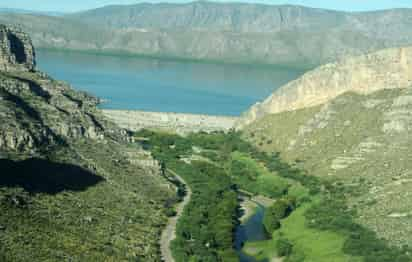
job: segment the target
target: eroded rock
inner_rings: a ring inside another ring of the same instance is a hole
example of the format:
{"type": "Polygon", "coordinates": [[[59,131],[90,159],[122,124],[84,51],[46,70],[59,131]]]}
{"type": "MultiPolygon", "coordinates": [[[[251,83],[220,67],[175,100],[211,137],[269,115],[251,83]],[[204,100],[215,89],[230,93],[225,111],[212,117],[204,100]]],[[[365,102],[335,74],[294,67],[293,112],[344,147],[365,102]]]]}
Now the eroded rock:
{"type": "Polygon", "coordinates": [[[0,71],[20,70],[31,71],[35,70],[35,52],[31,40],[28,35],[21,31],[17,29],[11,29],[3,25],[0,25],[0,71]]]}

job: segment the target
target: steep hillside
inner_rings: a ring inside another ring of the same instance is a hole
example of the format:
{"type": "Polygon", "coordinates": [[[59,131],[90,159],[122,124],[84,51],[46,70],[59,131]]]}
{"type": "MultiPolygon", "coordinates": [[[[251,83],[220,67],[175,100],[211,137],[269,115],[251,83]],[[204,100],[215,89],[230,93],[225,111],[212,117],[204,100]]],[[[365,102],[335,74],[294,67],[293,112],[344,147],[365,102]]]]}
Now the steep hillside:
{"type": "Polygon", "coordinates": [[[356,210],[358,222],[372,229],[381,237],[388,239],[393,245],[412,245],[410,216],[412,211],[410,188],[412,166],[410,161],[412,144],[412,137],[410,133],[412,126],[412,48],[386,50],[355,58],[350,58],[341,62],[324,66],[306,74],[301,78],[283,87],[264,102],[255,106],[247,115],[244,124],[244,136],[262,149],[269,152],[279,152],[282,158],[312,175],[319,176],[345,186],[348,197],[348,204],[356,210]]]}
{"type": "Polygon", "coordinates": [[[239,126],[246,125],[262,117],[267,114],[271,114],[311,107],[323,104],[340,95],[346,92],[354,92],[362,94],[368,94],[378,90],[409,87],[412,83],[412,48],[406,47],[407,48],[389,49],[356,57],[346,58],[333,64],[327,64],[305,74],[300,78],[287,84],[274,92],[271,96],[261,103],[256,103],[244,116],[239,126]]]}
{"type": "Polygon", "coordinates": [[[30,39],[22,32],[0,26],[0,211],[0,261],[123,261],[130,260],[159,261],[158,241],[162,227],[166,220],[164,204],[166,200],[173,200],[175,195],[161,175],[158,165],[151,156],[131,141],[126,132],[107,121],[96,107],[98,99],[74,90],[66,84],[52,79],[35,69],[35,58],[30,39]]]}
{"type": "Polygon", "coordinates": [[[117,53],[169,58],[203,60],[233,63],[250,63],[271,64],[305,68],[309,68],[351,55],[355,55],[390,47],[397,47],[412,44],[412,26],[410,18],[412,11],[408,9],[400,9],[376,12],[349,13],[309,8],[298,6],[280,6],[253,4],[202,2],[183,4],[140,4],[128,6],[110,6],[81,13],[57,17],[23,14],[0,14],[0,22],[11,24],[20,24],[32,37],[36,47],[66,49],[110,53],[117,53]]]}

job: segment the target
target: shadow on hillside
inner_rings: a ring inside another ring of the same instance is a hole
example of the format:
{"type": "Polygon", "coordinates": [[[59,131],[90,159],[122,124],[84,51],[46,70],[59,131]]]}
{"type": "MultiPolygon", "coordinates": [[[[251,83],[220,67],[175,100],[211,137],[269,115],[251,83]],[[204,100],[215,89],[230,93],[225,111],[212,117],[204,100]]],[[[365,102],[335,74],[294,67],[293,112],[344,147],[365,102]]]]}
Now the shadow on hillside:
{"type": "Polygon", "coordinates": [[[14,55],[17,63],[22,64],[20,63],[25,63],[27,59],[27,54],[26,56],[24,44],[16,35],[12,34],[9,35],[10,41],[10,47],[11,51],[14,55]]]}
{"type": "Polygon", "coordinates": [[[17,162],[10,160],[0,159],[0,187],[21,187],[31,193],[37,193],[56,194],[65,190],[78,191],[82,191],[103,181],[104,179],[80,167],[67,164],[56,163],[40,159],[31,159],[17,162]]]}

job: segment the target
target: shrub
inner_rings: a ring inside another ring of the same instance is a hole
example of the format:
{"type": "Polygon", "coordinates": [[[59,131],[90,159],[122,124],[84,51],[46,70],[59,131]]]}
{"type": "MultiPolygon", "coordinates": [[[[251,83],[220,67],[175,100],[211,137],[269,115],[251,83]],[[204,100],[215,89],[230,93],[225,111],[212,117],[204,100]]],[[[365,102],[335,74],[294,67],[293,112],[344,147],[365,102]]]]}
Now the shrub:
{"type": "Polygon", "coordinates": [[[293,246],[289,241],[288,239],[283,238],[279,238],[276,243],[277,252],[278,256],[283,257],[287,257],[291,255],[292,253],[293,246]]]}
{"type": "Polygon", "coordinates": [[[295,206],[295,200],[291,198],[284,198],[278,200],[271,206],[265,211],[263,222],[265,228],[268,233],[271,233],[276,230],[280,228],[281,224],[280,225],[280,220],[287,217],[294,210],[295,206]]]}

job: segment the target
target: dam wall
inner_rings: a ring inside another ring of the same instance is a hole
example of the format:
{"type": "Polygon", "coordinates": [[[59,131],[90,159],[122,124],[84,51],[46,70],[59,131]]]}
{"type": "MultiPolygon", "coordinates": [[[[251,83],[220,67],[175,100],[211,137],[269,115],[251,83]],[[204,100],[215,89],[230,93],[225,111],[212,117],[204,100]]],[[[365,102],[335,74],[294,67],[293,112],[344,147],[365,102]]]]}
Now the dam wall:
{"type": "Polygon", "coordinates": [[[173,132],[181,134],[186,134],[192,132],[197,132],[201,131],[205,132],[222,131],[228,131],[234,127],[239,118],[240,117],[219,116],[195,114],[161,112],[133,111],[135,110],[102,110],[104,115],[122,128],[134,131],[138,131],[142,129],[150,129],[173,132]]]}

